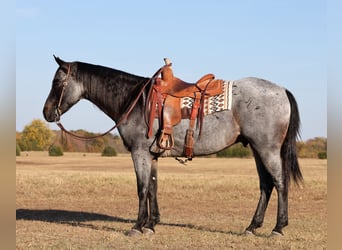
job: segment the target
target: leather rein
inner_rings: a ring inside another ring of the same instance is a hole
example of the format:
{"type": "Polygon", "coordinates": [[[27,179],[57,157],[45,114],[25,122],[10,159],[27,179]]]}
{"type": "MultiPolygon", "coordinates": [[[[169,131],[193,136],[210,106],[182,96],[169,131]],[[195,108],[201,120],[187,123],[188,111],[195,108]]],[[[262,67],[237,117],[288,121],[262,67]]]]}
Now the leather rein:
{"type": "Polygon", "coordinates": [[[55,110],[55,122],[60,129],[67,134],[75,138],[82,140],[90,140],[105,136],[106,135],[122,124],[128,117],[136,105],[139,99],[149,83],[156,79],[161,73],[167,65],[165,65],[158,70],[152,77],[148,79],[146,83],[145,83],[135,99],[133,101],[127,109],[122,115],[118,122],[111,128],[105,132],[101,134],[93,136],[81,136],[71,132],[64,127],[61,122],[60,119],[62,113],[60,108],[65,91],[65,90],[68,85],[68,78],[70,77],[71,67],[69,63],[67,73],[65,80],[63,82],[63,86],[61,94],[59,99],[58,104],[55,110]]]}

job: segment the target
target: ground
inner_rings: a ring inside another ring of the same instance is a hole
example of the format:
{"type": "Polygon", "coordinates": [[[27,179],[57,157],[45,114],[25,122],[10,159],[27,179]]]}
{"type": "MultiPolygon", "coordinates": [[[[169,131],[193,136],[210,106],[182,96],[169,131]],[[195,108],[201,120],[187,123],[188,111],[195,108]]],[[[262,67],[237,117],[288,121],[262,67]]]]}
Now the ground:
{"type": "Polygon", "coordinates": [[[289,225],[284,229],[285,237],[270,237],[276,218],[276,192],[273,193],[265,218],[264,226],[257,231],[257,236],[243,236],[244,229],[248,226],[253,215],[259,198],[258,177],[253,159],[236,159],[196,158],[185,166],[170,158],[159,159],[159,183],[158,198],[161,215],[161,223],[157,225],[155,234],[138,237],[129,237],[125,234],[134,224],[137,216],[138,202],[133,164],[128,154],[115,157],[102,157],[98,154],[68,153],[61,157],[49,157],[47,152],[22,152],[21,156],[16,158],[16,249],[236,249],[327,249],[327,161],[315,159],[299,159],[305,182],[300,186],[291,185],[289,195],[289,225]]]}

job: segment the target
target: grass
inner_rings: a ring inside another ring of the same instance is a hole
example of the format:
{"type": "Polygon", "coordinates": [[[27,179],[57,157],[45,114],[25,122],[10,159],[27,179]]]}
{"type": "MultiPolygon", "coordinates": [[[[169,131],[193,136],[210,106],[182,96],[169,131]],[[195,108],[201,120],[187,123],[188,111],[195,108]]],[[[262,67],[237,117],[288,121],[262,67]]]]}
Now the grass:
{"type": "Polygon", "coordinates": [[[171,158],[159,159],[159,185],[158,196],[162,222],[156,227],[156,234],[134,238],[128,237],[124,234],[132,227],[136,219],[138,206],[135,177],[132,162],[129,156],[121,155],[112,158],[102,157],[98,154],[65,153],[63,157],[49,157],[47,153],[22,152],[21,156],[17,157],[16,198],[17,215],[16,228],[16,249],[235,249],[327,249],[327,160],[305,159],[300,160],[305,182],[300,189],[291,184],[289,196],[289,226],[284,229],[285,237],[268,237],[276,221],[276,193],[274,192],[267,211],[264,224],[256,237],[241,235],[253,216],[259,198],[258,179],[253,159],[230,159],[196,158],[186,166],[181,165],[171,158]]]}

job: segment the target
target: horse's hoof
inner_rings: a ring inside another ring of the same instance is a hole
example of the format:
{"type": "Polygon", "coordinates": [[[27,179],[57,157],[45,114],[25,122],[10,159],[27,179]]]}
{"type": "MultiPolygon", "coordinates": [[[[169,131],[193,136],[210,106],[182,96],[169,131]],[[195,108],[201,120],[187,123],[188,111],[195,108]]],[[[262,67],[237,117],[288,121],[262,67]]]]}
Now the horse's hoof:
{"type": "Polygon", "coordinates": [[[249,230],[245,230],[244,235],[247,236],[255,236],[255,233],[254,232],[249,230]]]}
{"type": "Polygon", "coordinates": [[[142,232],[138,230],[133,228],[134,229],[130,229],[132,230],[128,231],[126,235],[130,237],[138,237],[142,235],[142,232]]]}
{"type": "Polygon", "coordinates": [[[143,228],[143,234],[147,235],[151,235],[155,233],[153,229],[147,228],[143,228]]]}
{"type": "Polygon", "coordinates": [[[283,233],[275,231],[272,231],[271,236],[272,238],[272,236],[277,237],[282,237],[285,235],[283,233]]]}

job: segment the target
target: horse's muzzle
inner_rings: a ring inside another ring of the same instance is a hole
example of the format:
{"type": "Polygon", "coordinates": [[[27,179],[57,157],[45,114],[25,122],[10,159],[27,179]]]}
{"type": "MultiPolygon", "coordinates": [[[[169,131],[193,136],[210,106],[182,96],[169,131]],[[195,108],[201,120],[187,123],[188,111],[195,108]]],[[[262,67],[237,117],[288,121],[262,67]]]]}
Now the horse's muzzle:
{"type": "Polygon", "coordinates": [[[56,110],[57,109],[53,108],[49,105],[45,105],[43,109],[43,115],[46,121],[49,122],[54,122],[58,120],[59,120],[60,116],[56,110]]]}

